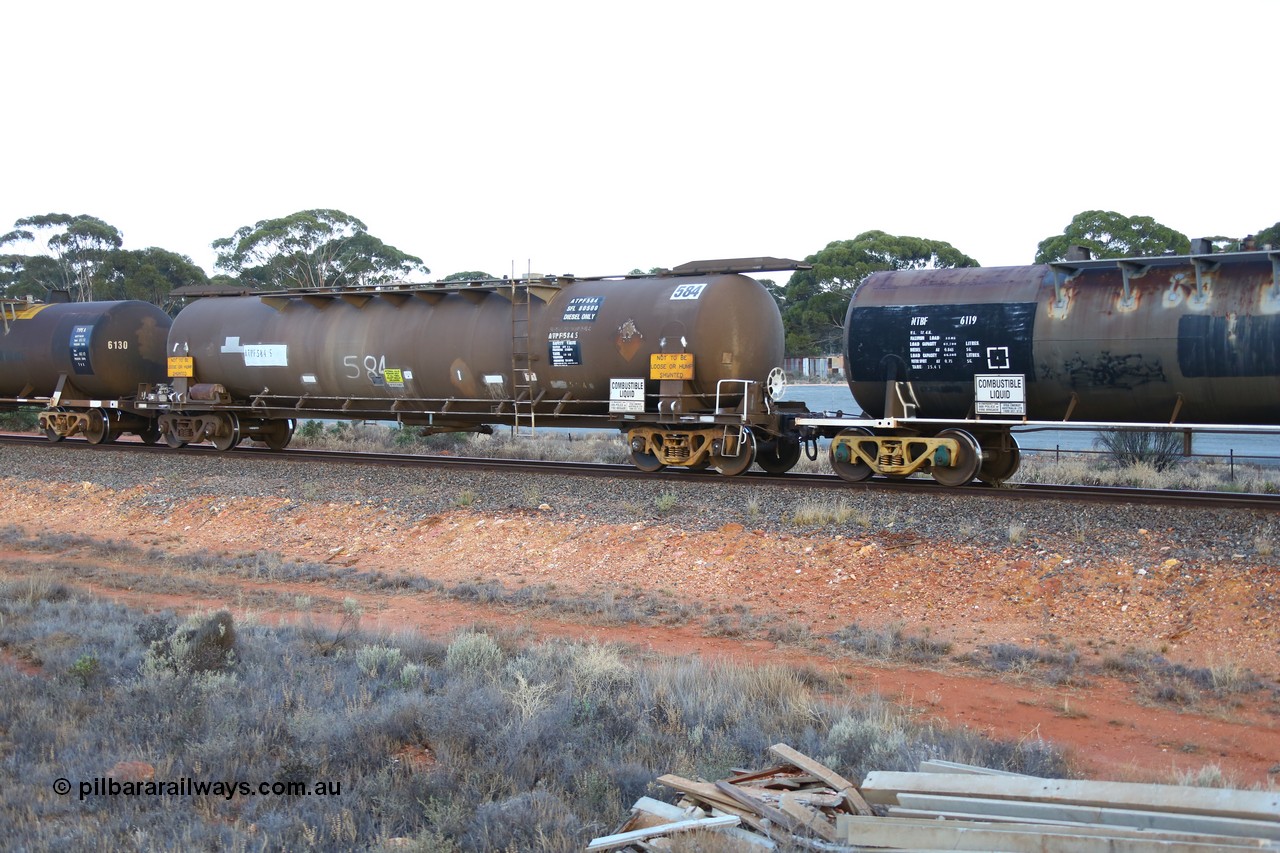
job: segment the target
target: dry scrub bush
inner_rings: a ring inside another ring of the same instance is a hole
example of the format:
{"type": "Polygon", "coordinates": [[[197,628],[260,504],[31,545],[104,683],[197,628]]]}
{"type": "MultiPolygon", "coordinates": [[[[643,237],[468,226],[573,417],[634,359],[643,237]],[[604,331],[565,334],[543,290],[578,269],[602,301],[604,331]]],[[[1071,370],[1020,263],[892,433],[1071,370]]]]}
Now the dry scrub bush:
{"type": "Polygon", "coordinates": [[[652,781],[666,771],[719,779],[730,767],[768,764],[767,746],[782,740],[811,755],[837,758],[833,768],[852,779],[871,769],[910,770],[931,756],[1044,775],[1062,775],[1061,761],[1034,746],[992,743],[971,732],[928,727],[804,671],[685,660],[635,660],[618,648],[561,641],[525,646],[479,631],[462,632],[449,645],[357,633],[341,644],[314,643],[303,630],[240,622],[234,626],[235,658],[222,670],[180,677],[168,661],[198,659],[181,646],[199,646],[201,636],[227,637],[216,614],[180,623],[173,616],[146,617],[117,605],[72,597],[58,601],[0,597],[0,644],[42,667],[38,677],[0,666],[0,730],[23,733],[9,744],[5,765],[25,784],[0,786],[0,821],[8,844],[18,849],[383,849],[396,837],[412,850],[580,850],[591,837],[611,832],[639,795],[674,797],[652,781]],[[53,779],[91,780],[121,760],[147,763],[158,780],[341,781],[341,796],[224,798],[199,796],[66,798],[52,793],[53,779]],[[434,756],[431,766],[417,767],[401,758],[407,751],[434,756]]]}
{"type": "Polygon", "coordinates": [[[42,601],[59,602],[70,598],[71,592],[69,587],[55,579],[51,573],[38,573],[21,580],[9,581],[0,584],[0,600],[17,602],[30,606],[42,601]]]}
{"type": "Polygon", "coordinates": [[[488,634],[468,632],[457,636],[448,646],[445,661],[446,667],[455,672],[479,675],[492,675],[502,666],[504,655],[498,643],[488,634]]]}
{"type": "Polygon", "coordinates": [[[385,678],[393,674],[399,674],[405,666],[404,656],[400,649],[379,644],[360,646],[355,653],[356,664],[362,673],[367,677],[373,679],[385,678]]]}
{"type": "Polygon", "coordinates": [[[1224,773],[1220,766],[1216,764],[1206,764],[1197,769],[1178,772],[1174,779],[1174,783],[1182,786],[1220,788],[1238,788],[1239,784],[1234,777],[1224,773]]]}
{"type": "Polygon", "coordinates": [[[1182,460],[1183,436],[1173,432],[1144,430],[1111,430],[1097,434],[1094,445],[1105,450],[1111,461],[1123,469],[1141,465],[1158,472],[1163,472],[1178,465],[1182,460]]]}
{"type": "Polygon", "coordinates": [[[1138,684],[1149,697],[1163,703],[1184,706],[1194,706],[1207,697],[1224,699],[1234,694],[1251,692],[1262,687],[1262,683],[1254,673],[1234,661],[1218,661],[1206,667],[1193,667],[1173,662],[1154,652],[1129,649],[1120,655],[1105,657],[1102,663],[1102,670],[1109,674],[1125,678],[1138,684]]]}
{"type": "Polygon", "coordinates": [[[477,435],[468,436],[466,443],[458,448],[457,454],[490,458],[513,458],[573,462],[588,462],[618,464],[627,464],[629,460],[627,447],[620,433],[566,430],[545,430],[533,436],[513,436],[504,428],[495,428],[495,433],[489,436],[477,435]]]}
{"type": "Polygon", "coordinates": [[[151,641],[143,667],[152,674],[171,672],[181,676],[221,672],[229,669],[235,665],[237,636],[232,617],[228,611],[223,610],[211,615],[193,614],[167,638],[151,641]]]}
{"type": "Polygon", "coordinates": [[[792,512],[791,521],[798,526],[818,526],[848,524],[866,527],[872,523],[869,517],[864,511],[854,507],[844,498],[837,501],[806,500],[799,503],[792,512]]]}
{"type": "Polygon", "coordinates": [[[492,435],[473,433],[448,433],[420,436],[418,428],[385,423],[339,422],[326,425],[318,421],[307,421],[300,426],[292,442],[295,446],[315,449],[451,455],[487,458],[510,458],[573,462],[596,462],[622,464],[628,461],[627,448],[619,432],[586,430],[543,429],[531,436],[515,436],[508,428],[496,426],[492,435]]]}
{"type": "Polygon", "coordinates": [[[1105,486],[1122,486],[1185,491],[1217,491],[1270,494],[1280,492],[1280,469],[1252,464],[1235,463],[1234,467],[1224,460],[1199,458],[1186,460],[1175,466],[1160,471],[1148,463],[1118,467],[1097,456],[1082,456],[1066,453],[1056,460],[1053,453],[1023,453],[1021,466],[1012,481],[1016,483],[1048,483],[1105,486]]]}
{"type": "Polygon", "coordinates": [[[583,697],[602,696],[617,692],[627,686],[632,681],[633,673],[617,647],[595,644],[576,648],[569,671],[576,694],[583,697]]]}
{"type": "Polygon", "coordinates": [[[891,624],[877,629],[867,628],[855,623],[831,636],[839,646],[863,656],[875,659],[901,660],[917,663],[931,662],[950,654],[952,646],[949,642],[932,640],[927,633],[923,636],[906,636],[902,624],[891,624]]]}

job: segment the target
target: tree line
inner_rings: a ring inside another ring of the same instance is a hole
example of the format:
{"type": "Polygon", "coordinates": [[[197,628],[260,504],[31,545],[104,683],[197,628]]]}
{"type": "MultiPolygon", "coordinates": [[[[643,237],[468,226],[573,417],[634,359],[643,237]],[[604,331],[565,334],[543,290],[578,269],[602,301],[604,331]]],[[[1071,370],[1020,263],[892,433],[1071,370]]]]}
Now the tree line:
{"type": "MultiPolygon", "coordinates": [[[[156,247],[126,251],[121,230],[94,216],[50,213],[19,219],[9,233],[0,235],[0,296],[46,300],[53,291],[66,291],[78,301],[140,299],[175,311],[180,288],[218,283],[249,290],[361,286],[373,286],[394,281],[425,280],[431,271],[422,260],[371,235],[363,221],[336,209],[314,209],[242,226],[234,234],[212,241],[217,273],[211,278],[187,256],[156,247]]],[[[835,241],[804,259],[813,268],[794,273],[785,285],[764,281],[782,310],[789,355],[818,355],[839,352],[845,312],[855,287],[872,271],[980,266],[978,262],[945,241],[867,231],[849,240],[835,241]]],[[[1098,258],[1189,253],[1190,238],[1150,218],[1093,209],[1076,214],[1062,233],[1047,237],[1038,244],[1033,263],[1063,260],[1070,245],[1086,246],[1098,258]]],[[[1279,222],[1244,238],[1210,237],[1219,250],[1280,245],[1279,222]]],[[[480,270],[468,270],[445,276],[445,281],[493,278],[480,270]]]]}
{"type": "MultiPolygon", "coordinates": [[[[769,285],[782,311],[786,333],[786,353],[799,356],[836,354],[843,348],[842,331],[846,309],[857,285],[869,274],[876,271],[981,266],[976,260],[943,241],[890,235],[880,231],[867,231],[850,240],[832,242],[820,251],[804,259],[813,269],[795,272],[784,287],[769,285]]],[[[1085,246],[1098,259],[1190,253],[1191,241],[1185,235],[1146,216],[1126,216],[1112,211],[1090,210],[1076,214],[1061,234],[1049,236],[1039,243],[1032,263],[1039,264],[1065,260],[1069,246],[1085,246]]],[[[1209,238],[1219,252],[1266,246],[1280,247],[1280,221],[1245,237],[1216,236],[1209,238]]]]}
{"type": "Polygon", "coordinates": [[[47,299],[55,291],[67,291],[75,301],[140,299],[172,310],[178,288],[219,283],[251,290],[272,290],[300,287],[369,286],[430,274],[422,260],[387,244],[369,233],[364,222],[339,210],[316,209],[246,225],[229,236],[212,241],[218,273],[212,279],[187,256],[156,247],[137,250],[123,250],[123,235],[118,228],[94,216],[51,213],[18,219],[11,232],[0,236],[0,294],[7,298],[47,299]],[[19,253],[23,247],[38,250],[19,253]]]}

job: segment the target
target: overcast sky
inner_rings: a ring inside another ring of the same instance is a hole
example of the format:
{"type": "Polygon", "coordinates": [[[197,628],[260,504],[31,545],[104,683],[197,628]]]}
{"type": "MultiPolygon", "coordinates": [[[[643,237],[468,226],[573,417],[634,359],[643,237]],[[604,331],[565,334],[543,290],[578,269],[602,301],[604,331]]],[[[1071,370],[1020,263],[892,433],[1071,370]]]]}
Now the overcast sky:
{"type": "Polygon", "coordinates": [[[1062,231],[1076,212],[1098,208],[1151,217],[1190,236],[1244,236],[1279,220],[1274,89],[1280,4],[1272,0],[1008,2],[499,2],[78,2],[32,2],[4,5],[1,233],[20,217],[51,212],[95,215],[122,230],[126,248],[157,246],[185,254],[213,273],[212,241],[248,224],[310,208],[337,208],[364,221],[373,235],[424,260],[435,278],[463,270],[611,274],[699,259],[769,255],[800,258],[869,229],[948,241],[986,266],[1030,263],[1039,241],[1062,231]]]}

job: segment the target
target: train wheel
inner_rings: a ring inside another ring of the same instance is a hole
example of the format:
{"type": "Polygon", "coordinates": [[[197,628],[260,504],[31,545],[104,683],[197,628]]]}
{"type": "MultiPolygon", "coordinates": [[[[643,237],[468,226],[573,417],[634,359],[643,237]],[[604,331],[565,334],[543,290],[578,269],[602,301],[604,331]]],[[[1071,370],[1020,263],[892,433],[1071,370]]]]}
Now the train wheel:
{"type": "Polygon", "coordinates": [[[664,468],[665,464],[660,461],[656,454],[649,453],[633,449],[629,451],[629,457],[633,465],[638,469],[647,473],[652,473],[660,470],[664,468]]]}
{"type": "Polygon", "coordinates": [[[147,445],[156,445],[161,437],[161,432],[158,426],[155,422],[151,422],[145,427],[137,432],[137,434],[142,442],[147,445]]]}
{"type": "Polygon", "coordinates": [[[723,476],[737,476],[748,470],[756,458],[756,444],[750,429],[742,428],[737,457],[725,456],[713,453],[711,457],[711,465],[723,476]]]}
{"type": "Polygon", "coordinates": [[[283,450],[290,442],[296,427],[296,421],[292,419],[270,420],[268,428],[261,434],[260,439],[267,447],[274,451],[283,450]]]}
{"type": "Polygon", "coordinates": [[[968,483],[974,479],[982,462],[982,452],[976,439],[967,431],[956,429],[949,429],[939,433],[936,438],[956,440],[958,448],[950,466],[931,465],[931,473],[935,481],[945,486],[959,486],[968,483]]]}
{"type": "MultiPolygon", "coordinates": [[[[847,445],[841,445],[833,441],[830,447],[829,456],[829,461],[832,468],[839,477],[850,482],[862,482],[871,476],[873,472],[871,467],[851,453],[847,445]]],[[[859,437],[873,435],[868,429],[855,427],[844,430],[838,434],[837,439],[859,437]]]]}
{"type": "Polygon", "coordinates": [[[111,430],[107,415],[102,409],[90,409],[87,413],[87,425],[85,429],[85,438],[91,444],[96,445],[114,442],[116,436],[111,430]]]}
{"type": "Polygon", "coordinates": [[[780,437],[770,444],[758,446],[756,454],[756,463],[761,469],[770,474],[779,475],[787,473],[798,463],[801,453],[800,442],[780,437]]]}
{"type": "Polygon", "coordinates": [[[188,445],[188,440],[181,438],[174,430],[164,431],[163,437],[166,444],[171,448],[177,449],[188,445]]]}
{"type": "Polygon", "coordinates": [[[220,431],[211,438],[216,449],[221,452],[229,451],[239,444],[241,435],[238,417],[235,413],[227,413],[220,418],[220,431]]]}
{"type": "Polygon", "coordinates": [[[983,461],[976,476],[982,482],[992,484],[999,484],[1008,480],[1020,468],[1020,451],[1015,441],[1010,437],[1010,448],[1006,450],[985,449],[983,454],[991,456],[983,461]]]}

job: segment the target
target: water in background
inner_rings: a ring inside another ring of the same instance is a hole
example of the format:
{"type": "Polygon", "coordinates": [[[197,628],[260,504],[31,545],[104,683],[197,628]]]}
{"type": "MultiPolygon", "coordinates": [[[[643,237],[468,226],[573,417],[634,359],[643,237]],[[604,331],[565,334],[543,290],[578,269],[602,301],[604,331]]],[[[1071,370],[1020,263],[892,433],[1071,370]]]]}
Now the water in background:
{"type": "Polygon", "coordinates": [[[803,401],[811,411],[833,413],[840,410],[847,416],[859,416],[863,413],[856,403],[848,386],[843,384],[817,384],[805,385],[788,385],[783,397],[783,401],[803,401]]]}
{"type": "MultiPolygon", "coordinates": [[[[1192,452],[1198,456],[1228,457],[1233,454],[1237,460],[1267,464],[1280,464],[1280,436],[1213,433],[1197,433],[1193,435],[1192,452]]],[[[831,384],[814,385],[789,385],[783,400],[805,402],[811,411],[832,413],[842,410],[845,416],[857,417],[862,414],[847,385],[831,384]]],[[[1090,451],[1095,449],[1096,432],[1077,430],[1015,430],[1019,446],[1026,452],[1090,451]]]]}

